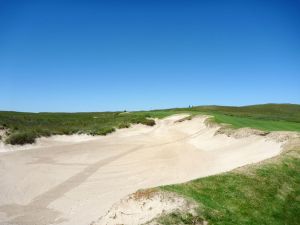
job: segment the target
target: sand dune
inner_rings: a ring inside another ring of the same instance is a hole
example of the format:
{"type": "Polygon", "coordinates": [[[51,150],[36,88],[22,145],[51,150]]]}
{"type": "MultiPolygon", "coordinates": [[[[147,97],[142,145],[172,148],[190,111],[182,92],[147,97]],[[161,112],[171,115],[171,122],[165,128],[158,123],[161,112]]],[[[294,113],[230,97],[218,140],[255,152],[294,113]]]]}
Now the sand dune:
{"type": "Polygon", "coordinates": [[[139,125],[135,125],[128,129],[119,130],[111,135],[78,141],[56,142],[53,146],[49,140],[46,145],[28,147],[26,151],[13,151],[0,153],[0,224],[36,225],[53,224],[86,225],[106,214],[112,205],[123,197],[140,189],[166,184],[177,183],[226,171],[251,163],[257,162],[274,156],[280,153],[282,142],[277,142],[272,139],[257,135],[252,135],[242,138],[229,137],[223,134],[215,135],[218,127],[207,128],[204,122],[207,117],[204,116],[181,122],[175,122],[187,115],[175,115],[161,120],[157,120],[157,125],[150,127],[139,125]]]}

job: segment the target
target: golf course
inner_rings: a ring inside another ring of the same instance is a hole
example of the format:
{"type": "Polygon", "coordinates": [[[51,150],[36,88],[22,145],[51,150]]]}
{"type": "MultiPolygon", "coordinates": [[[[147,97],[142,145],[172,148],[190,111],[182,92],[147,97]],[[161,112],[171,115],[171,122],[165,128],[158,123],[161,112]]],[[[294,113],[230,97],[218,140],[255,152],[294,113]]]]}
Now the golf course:
{"type": "Polygon", "coordinates": [[[241,107],[211,106],[202,106],[149,111],[72,113],[40,113],[0,112],[1,137],[0,160],[1,187],[0,204],[0,224],[20,224],[24,225],[43,224],[206,224],[299,224],[300,200],[299,202],[300,172],[300,105],[286,104],[266,104],[241,107]]]}
{"type": "Polygon", "coordinates": [[[0,225],[300,225],[300,12],[300,0],[243,0],[209,0],[75,0],[0,0],[0,225]]]}

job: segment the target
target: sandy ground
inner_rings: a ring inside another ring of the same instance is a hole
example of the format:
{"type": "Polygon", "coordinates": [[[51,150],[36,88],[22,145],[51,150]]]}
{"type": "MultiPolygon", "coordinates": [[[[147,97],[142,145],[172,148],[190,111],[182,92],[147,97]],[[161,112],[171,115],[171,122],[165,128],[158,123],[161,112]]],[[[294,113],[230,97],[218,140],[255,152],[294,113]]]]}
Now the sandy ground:
{"type": "Polygon", "coordinates": [[[123,129],[104,137],[100,137],[77,141],[70,140],[65,142],[57,141],[52,146],[50,140],[44,145],[36,145],[24,151],[12,151],[0,153],[0,224],[19,225],[45,225],[53,224],[86,225],[90,224],[106,214],[112,205],[129,194],[139,189],[152,187],[166,184],[177,183],[226,171],[251,163],[257,162],[274,156],[280,153],[282,143],[257,135],[240,138],[233,138],[222,134],[214,135],[218,127],[207,128],[204,122],[207,117],[199,117],[179,123],[174,122],[187,115],[176,115],[157,121],[157,125],[150,127],[139,125],[135,125],[128,129],[123,129]]]}
{"type": "MultiPolygon", "coordinates": [[[[166,215],[172,212],[178,211],[193,214],[191,215],[196,215],[197,203],[191,201],[184,198],[173,193],[160,191],[150,192],[150,194],[148,189],[143,191],[139,191],[124,198],[112,206],[108,213],[102,217],[97,221],[92,222],[90,225],[99,225],[103,224],[108,225],[124,224],[137,225],[143,224],[152,225],[158,225],[157,218],[162,215],[166,215]]],[[[200,221],[203,223],[197,223],[197,225],[204,224],[206,223],[204,221],[200,221]]]]}
{"type": "Polygon", "coordinates": [[[100,138],[97,136],[93,136],[85,134],[77,134],[75,135],[54,135],[50,137],[45,137],[37,138],[36,142],[32,144],[16,145],[9,145],[5,144],[2,142],[0,142],[0,153],[3,152],[8,152],[22,150],[26,150],[40,148],[52,147],[66,145],[88,141],[92,140],[96,140],[100,138]]]}

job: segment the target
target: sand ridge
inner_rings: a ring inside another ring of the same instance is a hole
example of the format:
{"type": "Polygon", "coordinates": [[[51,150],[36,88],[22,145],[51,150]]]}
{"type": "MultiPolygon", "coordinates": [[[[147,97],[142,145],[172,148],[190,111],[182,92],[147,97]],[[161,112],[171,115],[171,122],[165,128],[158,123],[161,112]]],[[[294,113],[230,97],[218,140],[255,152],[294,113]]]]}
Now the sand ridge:
{"type": "Polygon", "coordinates": [[[130,128],[120,130],[107,136],[94,138],[80,142],[67,142],[63,144],[40,146],[24,151],[13,151],[0,153],[0,224],[37,225],[56,224],[85,225],[97,220],[108,212],[111,206],[127,195],[141,189],[162,185],[182,182],[231,170],[244,165],[261,161],[279,154],[283,143],[260,135],[252,135],[241,138],[234,138],[224,134],[215,135],[219,126],[208,127],[205,123],[207,116],[199,116],[191,120],[175,122],[189,115],[174,115],[161,120],[156,120],[156,125],[152,127],[141,125],[134,125],[130,128]]]}

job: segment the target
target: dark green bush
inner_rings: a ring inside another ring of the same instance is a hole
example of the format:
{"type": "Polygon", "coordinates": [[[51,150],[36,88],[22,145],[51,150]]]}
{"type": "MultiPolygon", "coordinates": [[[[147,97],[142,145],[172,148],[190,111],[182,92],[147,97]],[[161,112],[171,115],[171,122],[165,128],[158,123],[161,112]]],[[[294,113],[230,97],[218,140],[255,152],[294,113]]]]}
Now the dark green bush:
{"type": "Polygon", "coordinates": [[[118,125],[119,130],[120,129],[125,128],[129,128],[130,127],[130,123],[124,122],[118,125]]]}
{"type": "Polygon", "coordinates": [[[18,132],[11,134],[7,140],[6,138],[6,143],[9,144],[16,145],[20,145],[30,143],[30,144],[35,142],[36,137],[37,139],[37,134],[33,132],[27,131],[29,132],[23,131],[25,132],[18,132]]]}
{"type": "Polygon", "coordinates": [[[147,119],[141,122],[141,123],[148,126],[154,126],[156,124],[154,120],[152,119],[147,119]]]}

